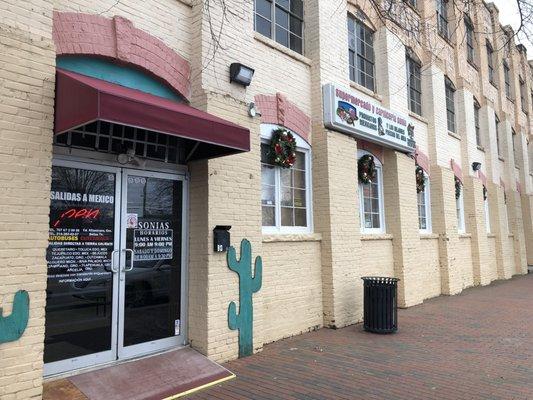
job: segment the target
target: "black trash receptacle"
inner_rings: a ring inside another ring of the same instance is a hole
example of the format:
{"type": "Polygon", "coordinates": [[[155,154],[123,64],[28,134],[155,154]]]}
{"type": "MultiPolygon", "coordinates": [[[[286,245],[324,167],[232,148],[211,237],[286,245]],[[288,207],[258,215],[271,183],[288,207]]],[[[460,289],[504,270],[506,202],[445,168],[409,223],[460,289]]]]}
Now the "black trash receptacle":
{"type": "Polygon", "coordinates": [[[364,285],[364,330],[376,333],[391,333],[396,332],[398,328],[397,317],[397,283],[400,279],[387,277],[363,277],[364,285]]]}

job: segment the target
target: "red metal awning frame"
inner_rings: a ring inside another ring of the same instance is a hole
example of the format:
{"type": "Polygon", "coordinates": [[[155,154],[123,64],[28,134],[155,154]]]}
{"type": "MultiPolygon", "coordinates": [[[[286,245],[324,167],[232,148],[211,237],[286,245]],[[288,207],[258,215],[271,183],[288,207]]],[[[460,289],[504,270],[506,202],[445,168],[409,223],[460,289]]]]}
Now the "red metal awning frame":
{"type": "Polygon", "coordinates": [[[60,134],[98,120],[130,126],[175,136],[195,142],[194,153],[190,159],[208,158],[250,151],[250,134],[249,130],[225,120],[194,108],[184,103],[180,103],[98,79],[63,70],[57,68],[56,85],[55,114],[54,134],[60,134]]]}

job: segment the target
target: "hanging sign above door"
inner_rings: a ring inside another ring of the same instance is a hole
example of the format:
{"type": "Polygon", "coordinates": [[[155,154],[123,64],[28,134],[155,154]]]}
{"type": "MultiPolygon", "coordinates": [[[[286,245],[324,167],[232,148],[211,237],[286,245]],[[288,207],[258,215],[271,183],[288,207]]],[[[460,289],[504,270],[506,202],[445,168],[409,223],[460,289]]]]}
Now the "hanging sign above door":
{"type": "Polygon", "coordinates": [[[326,127],[346,134],[405,152],[411,153],[415,151],[416,144],[414,138],[414,125],[410,124],[408,117],[400,113],[386,109],[376,102],[365,99],[355,91],[332,84],[327,84],[323,86],[324,106],[324,122],[326,127]]]}

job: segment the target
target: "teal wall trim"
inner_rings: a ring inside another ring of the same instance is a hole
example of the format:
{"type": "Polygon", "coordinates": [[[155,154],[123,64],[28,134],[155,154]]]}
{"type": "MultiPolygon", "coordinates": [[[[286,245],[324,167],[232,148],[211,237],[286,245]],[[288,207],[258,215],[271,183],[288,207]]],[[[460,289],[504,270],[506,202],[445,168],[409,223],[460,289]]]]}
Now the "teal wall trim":
{"type": "Polygon", "coordinates": [[[27,326],[29,318],[29,295],[27,291],[20,290],[15,293],[11,314],[8,316],[3,316],[3,311],[0,307],[0,343],[12,342],[18,340],[24,332],[27,326]]]}
{"type": "Polygon", "coordinates": [[[253,354],[253,294],[260,290],[262,283],[262,259],[260,256],[256,257],[253,278],[252,275],[252,251],[250,242],[244,238],[241,242],[240,255],[239,261],[237,262],[235,248],[232,246],[228,248],[227,257],[227,262],[230,269],[238,274],[239,278],[239,312],[237,315],[235,302],[230,303],[228,309],[228,323],[231,330],[238,330],[239,352],[239,357],[244,357],[253,354]]]}
{"type": "Polygon", "coordinates": [[[140,70],[130,67],[116,64],[107,60],[101,58],[82,56],[63,56],[57,58],[57,67],[62,69],[114,83],[130,88],[135,89],[161,97],[177,101],[183,101],[182,97],[165,84],[150,76],[146,73],[140,70]]]}

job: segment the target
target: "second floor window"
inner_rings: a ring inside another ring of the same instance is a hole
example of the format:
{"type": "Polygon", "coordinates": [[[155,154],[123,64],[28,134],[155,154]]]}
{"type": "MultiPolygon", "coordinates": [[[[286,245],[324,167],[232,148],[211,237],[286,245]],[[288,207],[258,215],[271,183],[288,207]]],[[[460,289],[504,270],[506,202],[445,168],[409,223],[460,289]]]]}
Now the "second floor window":
{"type": "Polygon", "coordinates": [[[489,82],[494,84],[495,83],[494,74],[494,51],[490,43],[487,41],[486,45],[487,53],[488,70],[488,74],[489,82]]]}
{"type": "Polygon", "coordinates": [[[437,23],[438,33],[445,38],[449,40],[448,21],[448,17],[447,6],[448,0],[436,0],[436,5],[437,23]]]}
{"type": "Polygon", "coordinates": [[[302,54],[303,50],[303,4],[302,0],[255,0],[255,30],[261,34],[270,38],[282,45],[302,54]]]}
{"type": "Polygon", "coordinates": [[[501,156],[500,135],[500,129],[499,124],[500,126],[500,121],[497,115],[495,115],[495,124],[496,138],[497,154],[500,158],[501,156]]]}
{"type": "Polygon", "coordinates": [[[454,104],[455,98],[455,87],[451,81],[447,78],[445,78],[445,95],[446,99],[447,121],[447,125],[448,131],[452,132],[456,132],[455,119],[455,102],[454,104]]]}
{"type": "Polygon", "coordinates": [[[520,94],[521,108],[523,112],[527,114],[528,110],[527,112],[526,95],[526,88],[524,80],[520,77],[520,94]]]}
{"type": "Polygon", "coordinates": [[[480,127],[480,118],[479,120],[480,105],[476,99],[474,99],[474,120],[475,126],[476,142],[477,146],[482,146],[481,140],[480,127]]]}
{"type": "Polygon", "coordinates": [[[505,88],[505,93],[508,98],[511,99],[512,91],[511,92],[510,73],[510,69],[508,64],[506,63],[508,62],[504,62],[503,65],[504,72],[505,88]]]}
{"type": "Polygon", "coordinates": [[[408,94],[409,110],[419,115],[422,115],[421,100],[421,67],[419,63],[414,59],[408,55],[406,58],[407,76],[407,84],[408,94]]]}
{"type": "Polygon", "coordinates": [[[515,166],[519,164],[517,159],[516,146],[516,132],[513,128],[512,131],[512,145],[513,155],[515,166]]]}
{"type": "Polygon", "coordinates": [[[467,61],[471,63],[475,63],[475,58],[474,35],[474,27],[472,22],[468,16],[465,16],[465,20],[464,18],[465,24],[466,35],[467,55],[467,61]]]}
{"type": "Polygon", "coordinates": [[[365,25],[359,20],[349,14],[348,19],[349,51],[349,60],[350,78],[352,81],[361,85],[372,91],[375,91],[374,66],[375,60],[374,56],[373,39],[373,31],[365,25]]]}

